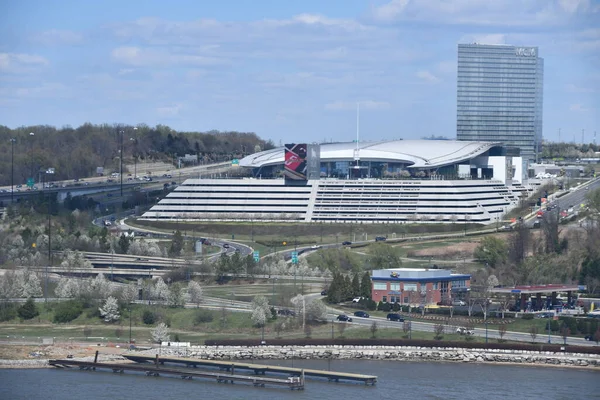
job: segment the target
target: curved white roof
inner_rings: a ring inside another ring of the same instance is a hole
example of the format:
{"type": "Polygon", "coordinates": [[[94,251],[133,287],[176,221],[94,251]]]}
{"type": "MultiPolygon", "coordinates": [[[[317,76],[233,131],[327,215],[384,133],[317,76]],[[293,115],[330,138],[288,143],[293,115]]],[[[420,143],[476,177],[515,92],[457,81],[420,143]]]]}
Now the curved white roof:
{"type": "MultiPolygon", "coordinates": [[[[417,168],[440,167],[471,159],[494,147],[503,145],[498,142],[483,142],[444,140],[397,140],[393,141],[369,142],[358,143],[358,155],[361,161],[392,162],[404,162],[410,164],[409,168],[417,168]]],[[[345,142],[343,143],[325,143],[320,145],[320,157],[322,162],[337,161],[355,161],[356,142],[345,142]]],[[[284,164],[284,148],[280,147],[250,155],[240,160],[240,166],[254,168],[280,164],[284,164]]]]}

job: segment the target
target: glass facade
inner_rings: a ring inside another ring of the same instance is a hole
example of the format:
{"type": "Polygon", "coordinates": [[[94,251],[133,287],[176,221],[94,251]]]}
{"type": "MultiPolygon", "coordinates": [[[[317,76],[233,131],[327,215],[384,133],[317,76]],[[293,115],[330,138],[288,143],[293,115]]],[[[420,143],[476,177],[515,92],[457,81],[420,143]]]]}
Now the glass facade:
{"type": "Polygon", "coordinates": [[[543,59],[538,56],[538,48],[500,45],[458,44],[457,118],[457,139],[473,141],[494,141],[503,142],[506,146],[519,147],[524,161],[535,160],[541,148],[542,132],[543,88],[543,59]]]}

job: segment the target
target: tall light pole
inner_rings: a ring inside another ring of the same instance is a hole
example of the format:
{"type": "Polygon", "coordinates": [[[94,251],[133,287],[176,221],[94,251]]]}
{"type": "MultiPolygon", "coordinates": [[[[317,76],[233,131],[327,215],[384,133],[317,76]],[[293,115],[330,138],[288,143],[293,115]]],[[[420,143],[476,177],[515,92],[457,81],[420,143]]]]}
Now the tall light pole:
{"type": "Polygon", "coordinates": [[[134,181],[137,177],[137,129],[139,128],[135,127],[134,128],[134,137],[129,139],[132,141],[134,145],[134,181]]]}
{"type": "Polygon", "coordinates": [[[14,145],[16,141],[15,137],[10,139],[11,145],[11,206],[13,205],[14,201],[14,145]]]}
{"type": "Polygon", "coordinates": [[[123,140],[124,132],[122,129],[120,132],[120,185],[121,197],[123,197],[123,140]]]}
{"type": "Polygon", "coordinates": [[[129,312],[129,344],[130,346],[128,347],[131,347],[132,339],[132,331],[131,314],[131,305],[128,310],[129,312]]]}
{"type": "Polygon", "coordinates": [[[31,138],[30,145],[30,173],[29,177],[32,178],[33,178],[33,138],[35,135],[35,133],[31,132],[29,134],[32,139],[31,138]]]}

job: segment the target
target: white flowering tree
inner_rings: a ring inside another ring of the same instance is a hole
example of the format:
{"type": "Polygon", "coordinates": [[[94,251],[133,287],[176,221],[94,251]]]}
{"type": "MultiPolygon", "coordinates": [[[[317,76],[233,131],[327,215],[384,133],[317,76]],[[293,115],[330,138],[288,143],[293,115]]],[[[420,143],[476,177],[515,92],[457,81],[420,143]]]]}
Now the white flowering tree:
{"type": "Polygon", "coordinates": [[[189,298],[191,302],[195,304],[199,307],[199,305],[202,301],[203,295],[203,290],[200,284],[196,281],[190,281],[187,288],[189,298]]]}
{"type": "Polygon", "coordinates": [[[91,296],[97,299],[102,299],[100,300],[106,299],[111,296],[114,288],[114,284],[105,278],[104,274],[100,273],[89,283],[89,288],[91,292],[91,296]]]}
{"type": "Polygon", "coordinates": [[[327,312],[326,305],[320,300],[314,299],[307,305],[306,310],[306,319],[309,321],[321,321],[326,319],[327,312]]]}
{"type": "Polygon", "coordinates": [[[138,288],[135,284],[131,283],[129,284],[128,284],[122,289],[121,294],[121,298],[124,302],[128,303],[132,303],[136,300],[138,299],[138,292],[139,294],[138,288]]]}
{"type": "Polygon", "coordinates": [[[270,314],[270,310],[268,300],[265,296],[255,296],[251,304],[252,312],[251,318],[253,323],[257,326],[264,326],[268,319],[270,314]]]}
{"type": "Polygon", "coordinates": [[[305,299],[303,295],[299,294],[298,294],[289,301],[294,305],[297,317],[301,317],[302,319],[302,328],[305,329],[306,309],[305,299]]]}
{"type": "Polygon", "coordinates": [[[64,277],[60,277],[57,286],[55,290],[55,295],[60,298],[73,298],[78,297],[81,293],[81,281],[71,278],[64,277]]]}
{"type": "Polygon", "coordinates": [[[87,260],[83,256],[79,251],[67,251],[64,256],[64,258],[61,264],[61,268],[69,270],[83,268],[89,268],[89,269],[93,268],[92,264],[87,260]]]}
{"type": "Polygon", "coordinates": [[[170,296],[170,291],[168,286],[164,281],[163,279],[159,277],[156,281],[156,282],[152,290],[152,297],[157,300],[168,301],[170,296]]]}
{"type": "Polygon", "coordinates": [[[152,331],[151,329],[151,333],[152,341],[155,343],[161,343],[165,341],[169,341],[170,339],[170,334],[168,326],[164,323],[160,322],[152,331]]]}
{"type": "Polygon", "coordinates": [[[117,299],[115,297],[109,296],[106,300],[103,306],[99,308],[100,313],[103,318],[105,322],[112,322],[116,321],[120,319],[119,307],[117,299]]]}

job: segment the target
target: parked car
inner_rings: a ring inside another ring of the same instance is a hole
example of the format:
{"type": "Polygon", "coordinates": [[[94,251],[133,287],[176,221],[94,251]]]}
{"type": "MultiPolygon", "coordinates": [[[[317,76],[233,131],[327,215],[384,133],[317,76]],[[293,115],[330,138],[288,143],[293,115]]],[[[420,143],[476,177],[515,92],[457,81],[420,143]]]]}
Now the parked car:
{"type": "Polygon", "coordinates": [[[390,313],[388,314],[387,315],[387,320],[392,321],[404,322],[404,317],[397,313],[390,313]]]}
{"type": "Polygon", "coordinates": [[[467,304],[462,300],[454,300],[453,302],[452,300],[452,305],[455,306],[464,306],[467,304]]]}
{"type": "Polygon", "coordinates": [[[369,318],[370,316],[367,312],[363,311],[356,311],[355,313],[354,311],[354,316],[364,318],[369,318]]]}
{"type": "Polygon", "coordinates": [[[341,314],[337,316],[337,320],[339,321],[346,322],[352,322],[352,318],[344,314],[341,314]]]}
{"type": "Polygon", "coordinates": [[[347,246],[351,245],[353,243],[350,241],[344,241],[343,240],[342,245],[347,246]]]}
{"type": "Polygon", "coordinates": [[[587,341],[593,341],[594,339],[592,335],[587,335],[583,338],[587,341]]]}
{"type": "Polygon", "coordinates": [[[471,330],[464,327],[459,327],[456,329],[456,333],[462,335],[473,335],[475,334],[474,330],[471,330]]]}
{"type": "Polygon", "coordinates": [[[327,294],[327,290],[325,289],[321,291],[321,295],[324,296],[328,295],[327,294]]]}
{"type": "Polygon", "coordinates": [[[362,299],[363,301],[364,297],[357,297],[353,298],[352,302],[355,303],[359,303],[362,299]]]}
{"type": "Polygon", "coordinates": [[[376,236],[375,239],[376,242],[382,241],[386,241],[386,237],[382,236],[376,236]]]}

